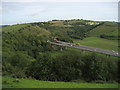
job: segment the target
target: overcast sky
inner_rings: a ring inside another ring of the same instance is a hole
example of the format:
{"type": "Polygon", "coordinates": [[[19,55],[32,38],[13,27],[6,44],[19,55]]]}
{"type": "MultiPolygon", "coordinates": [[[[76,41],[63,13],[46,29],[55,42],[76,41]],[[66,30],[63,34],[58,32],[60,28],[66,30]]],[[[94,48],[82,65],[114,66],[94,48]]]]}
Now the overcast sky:
{"type": "Polygon", "coordinates": [[[103,0],[89,0],[89,3],[88,0],[84,0],[84,3],[83,0],[67,0],[63,2],[63,0],[56,0],[58,2],[55,2],[55,0],[36,0],[4,0],[1,7],[0,8],[0,14],[2,14],[3,23],[2,23],[3,25],[8,24],[14,24],[23,23],[36,22],[47,21],[55,19],[87,19],[91,20],[108,21],[118,21],[118,0],[105,0],[102,2],[103,0]]]}
{"type": "Polygon", "coordinates": [[[119,2],[119,0],[2,0],[2,2],[119,2]]]}

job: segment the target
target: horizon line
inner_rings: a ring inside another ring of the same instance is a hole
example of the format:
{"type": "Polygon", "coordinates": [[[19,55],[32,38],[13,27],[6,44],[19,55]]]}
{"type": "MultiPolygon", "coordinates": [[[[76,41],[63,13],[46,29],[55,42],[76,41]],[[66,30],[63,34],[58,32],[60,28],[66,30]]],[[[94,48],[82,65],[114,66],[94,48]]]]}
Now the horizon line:
{"type": "Polygon", "coordinates": [[[85,20],[90,21],[103,22],[114,22],[119,23],[119,21],[113,20],[96,20],[84,19],[78,19],[80,18],[76,19],[72,18],[74,19],[55,19],[43,21],[39,21],[27,22],[20,23],[8,24],[1,24],[0,26],[9,25],[13,25],[22,24],[35,23],[43,22],[47,22],[55,20],[61,21],[59,20],[85,20]]]}

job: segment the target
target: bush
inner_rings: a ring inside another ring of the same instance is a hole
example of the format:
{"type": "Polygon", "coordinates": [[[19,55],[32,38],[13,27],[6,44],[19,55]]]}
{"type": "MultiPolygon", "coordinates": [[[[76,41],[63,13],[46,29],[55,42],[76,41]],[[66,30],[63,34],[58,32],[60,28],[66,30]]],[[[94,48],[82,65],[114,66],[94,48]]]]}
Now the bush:
{"type": "Polygon", "coordinates": [[[17,52],[15,53],[14,54],[14,55],[10,57],[6,62],[5,60],[3,64],[3,68],[4,72],[6,72],[14,77],[18,77],[18,78],[22,77],[26,77],[25,73],[28,66],[31,62],[33,59],[25,53],[21,52],[17,52]]]}
{"type": "Polygon", "coordinates": [[[114,61],[107,58],[101,57],[94,54],[87,56],[84,57],[85,62],[84,63],[83,76],[86,81],[91,82],[93,80],[100,80],[104,81],[117,80],[117,73],[118,75],[117,70],[117,62],[114,61]]]}
{"type": "Polygon", "coordinates": [[[52,64],[53,68],[53,72],[56,73],[57,79],[57,80],[62,81],[70,81],[76,79],[81,78],[82,73],[81,70],[82,67],[84,63],[83,62],[80,56],[79,54],[78,56],[78,54],[74,52],[74,54],[73,56],[73,52],[68,52],[70,53],[64,53],[63,55],[59,56],[53,61],[53,66],[52,64]]]}
{"type": "Polygon", "coordinates": [[[55,58],[53,58],[49,55],[51,54],[46,53],[48,54],[40,54],[36,61],[31,64],[27,74],[29,75],[27,76],[31,76],[37,79],[44,80],[59,81],[71,81],[71,80],[80,78],[82,74],[81,70],[83,63],[83,61],[81,61],[81,57],[79,56],[78,56],[77,52],[74,56],[72,53],[65,53],[62,55],[55,58]]]}

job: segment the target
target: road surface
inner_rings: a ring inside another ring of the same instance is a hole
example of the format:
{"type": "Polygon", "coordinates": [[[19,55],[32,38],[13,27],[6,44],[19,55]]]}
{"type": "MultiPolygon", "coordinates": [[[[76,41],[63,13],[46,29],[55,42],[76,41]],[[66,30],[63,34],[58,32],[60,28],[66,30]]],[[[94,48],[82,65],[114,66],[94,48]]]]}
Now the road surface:
{"type": "Polygon", "coordinates": [[[92,47],[87,46],[83,45],[76,45],[72,43],[70,43],[59,41],[55,41],[57,42],[49,42],[54,45],[55,45],[68,47],[75,48],[88,51],[100,53],[113,56],[120,56],[119,53],[119,52],[111,50],[103,49],[92,47]]]}

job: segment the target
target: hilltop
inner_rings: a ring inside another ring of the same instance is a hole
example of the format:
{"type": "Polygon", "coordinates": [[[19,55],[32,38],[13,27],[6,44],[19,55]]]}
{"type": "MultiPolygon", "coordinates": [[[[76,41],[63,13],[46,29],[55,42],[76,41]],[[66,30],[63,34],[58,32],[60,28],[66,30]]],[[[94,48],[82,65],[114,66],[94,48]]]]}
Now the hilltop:
{"type": "MultiPolygon", "coordinates": [[[[27,24],[20,24],[8,26],[3,27],[3,31],[7,32],[20,30],[21,29],[26,29],[32,26],[34,27],[38,26],[39,28],[43,28],[49,32],[53,34],[53,36],[55,36],[59,38],[66,37],[64,38],[68,38],[81,39],[81,40],[86,37],[98,37],[108,39],[117,39],[118,35],[118,24],[115,22],[104,22],[96,21],[84,20],[78,19],[74,19],[72,20],[54,20],[46,22],[29,23],[27,24]]],[[[31,29],[32,31],[32,28],[31,29]]]]}
{"type": "Polygon", "coordinates": [[[18,35],[18,36],[22,34],[22,35],[26,35],[30,34],[31,35],[39,38],[39,36],[44,36],[44,38],[42,39],[48,40],[46,39],[53,40],[53,38],[57,38],[58,40],[70,42],[81,42],[83,41],[87,43],[83,44],[85,43],[81,43],[81,44],[90,46],[97,47],[105,49],[115,50],[119,49],[117,48],[118,44],[118,41],[120,37],[118,34],[118,24],[115,22],[104,22],[96,21],[84,20],[78,19],[75,19],[71,20],[54,20],[46,22],[29,23],[25,24],[20,24],[14,25],[3,27],[3,33],[13,33],[18,35]],[[94,40],[88,38],[93,38],[93,39],[97,38],[98,42],[100,41],[101,46],[97,44],[95,46],[94,44],[94,40]],[[102,43],[101,40],[106,41],[106,44],[102,43]],[[88,43],[86,41],[87,37],[88,39],[90,43],[88,43]],[[107,42],[112,44],[108,44],[108,48],[107,46],[107,42]],[[79,40],[83,40],[81,41],[79,40]],[[105,39],[107,40],[104,40],[105,39]]]}

